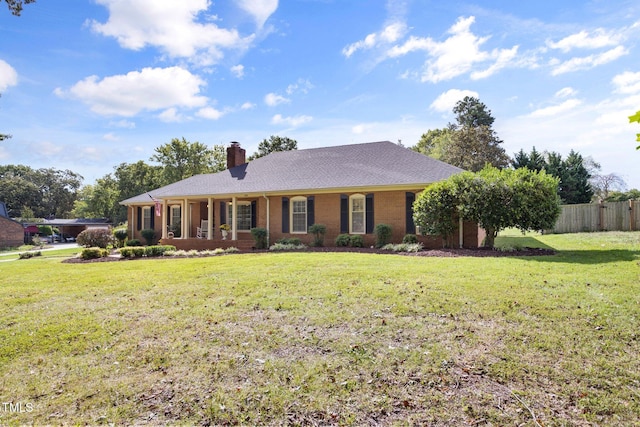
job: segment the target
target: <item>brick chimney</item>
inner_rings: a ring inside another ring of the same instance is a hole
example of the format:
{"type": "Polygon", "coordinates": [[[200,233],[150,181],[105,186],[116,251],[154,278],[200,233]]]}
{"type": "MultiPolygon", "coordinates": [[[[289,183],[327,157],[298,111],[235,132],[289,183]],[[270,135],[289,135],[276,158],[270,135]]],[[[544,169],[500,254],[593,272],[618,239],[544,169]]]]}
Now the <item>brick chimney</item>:
{"type": "Polygon", "coordinates": [[[241,148],[239,142],[231,142],[230,146],[227,149],[227,170],[237,166],[242,165],[246,163],[246,150],[241,148]]]}

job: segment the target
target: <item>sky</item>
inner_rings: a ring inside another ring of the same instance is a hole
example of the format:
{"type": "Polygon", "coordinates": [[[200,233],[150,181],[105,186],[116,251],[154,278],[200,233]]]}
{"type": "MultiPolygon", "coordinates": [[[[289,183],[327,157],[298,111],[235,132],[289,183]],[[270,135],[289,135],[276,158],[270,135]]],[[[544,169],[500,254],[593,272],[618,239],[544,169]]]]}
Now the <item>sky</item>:
{"type": "Polygon", "coordinates": [[[602,165],[600,174],[615,173],[624,179],[628,189],[640,187],[640,156],[635,139],[640,127],[627,119],[640,108],[640,4],[635,0],[440,1],[420,0],[180,0],[41,0],[25,6],[20,17],[11,15],[3,1],[0,5],[0,132],[13,137],[0,143],[0,164],[22,164],[37,168],[69,169],[84,176],[83,184],[92,184],[121,163],[149,162],[155,148],[176,138],[221,146],[237,140],[251,155],[261,141],[275,135],[296,139],[299,149],[388,140],[413,147],[424,133],[455,121],[451,108],[465,96],[474,96],[487,105],[495,119],[494,128],[510,157],[521,150],[555,151],[566,157],[572,149],[602,165]]]}

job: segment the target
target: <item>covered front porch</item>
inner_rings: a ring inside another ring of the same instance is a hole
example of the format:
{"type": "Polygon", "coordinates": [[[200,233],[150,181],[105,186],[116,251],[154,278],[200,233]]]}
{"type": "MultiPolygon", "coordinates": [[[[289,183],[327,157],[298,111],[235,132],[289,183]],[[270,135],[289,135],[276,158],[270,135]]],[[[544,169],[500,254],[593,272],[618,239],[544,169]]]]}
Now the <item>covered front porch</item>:
{"type": "MultiPolygon", "coordinates": [[[[156,237],[161,244],[170,244],[179,249],[189,250],[194,249],[199,250],[234,247],[243,250],[251,249],[254,245],[250,230],[258,225],[258,198],[245,197],[212,198],[181,198],[151,199],[150,204],[131,207],[129,214],[130,234],[131,238],[142,239],[142,229],[153,229],[156,233],[156,237]]],[[[261,222],[268,228],[268,222],[263,218],[261,222]]]]}

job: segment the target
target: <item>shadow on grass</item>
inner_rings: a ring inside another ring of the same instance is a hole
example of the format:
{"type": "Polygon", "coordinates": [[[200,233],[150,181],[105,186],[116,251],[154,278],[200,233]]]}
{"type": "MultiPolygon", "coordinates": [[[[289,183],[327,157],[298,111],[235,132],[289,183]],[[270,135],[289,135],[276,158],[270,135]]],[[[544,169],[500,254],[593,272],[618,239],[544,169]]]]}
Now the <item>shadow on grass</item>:
{"type": "Polygon", "coordinates": [[[627,250],[621,249],[585,250],[559,250],[543,243],[534,237],[528,236],[498,236],[496,239],[496,247],[503,248],[536,248],[556,251],[556,255],[552,256],[534,257],[526,257],[527,260],[542,262],[573,263],[582,264],[602,264],[607,263],[640,260],[640,251],[627,250]]]}
{"type": "Polygon", "coordinates": [[[531,257],[527,260],[542,262],[573,263],[580,264],[601,264],[617,262],[624,262],[640,260],[640,251],[636,251],[619,249],[610,249],[606,250],[575,250],[559,251],[553,256],[531,257]]]}

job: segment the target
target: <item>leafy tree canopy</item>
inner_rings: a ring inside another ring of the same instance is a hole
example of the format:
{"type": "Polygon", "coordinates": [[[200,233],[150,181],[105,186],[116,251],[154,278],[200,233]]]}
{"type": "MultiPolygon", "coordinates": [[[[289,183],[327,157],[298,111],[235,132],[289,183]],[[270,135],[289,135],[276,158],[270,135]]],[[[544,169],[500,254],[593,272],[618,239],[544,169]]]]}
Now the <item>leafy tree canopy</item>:
{"type": "Polygon", "coordinates": [[[491,111],[479,99],[472,97],[466,97],[462,100],[458,101],[453,109],[457,121],[456,125],[451,123],[446,128],[431,130],[424,134],[416,146],[412,147],[413,150],[469,171],[478,171],[488,164],[500,168],[508,166],[510,160],[502,145],[503,141],[499,139],[496,133],[491,127],[495,119],[491,116],[491,111]]]}
{"type": "Polygon", "coordinates": [[[224,146],[214,146],[214,148],[210,148],[205,145],[198,142],[189,142],[183,137],[182,139],[174,138],[170,142],[160,146],[155,149],[155,154],[149,160],[159,162],[163,167],[163,184],[166,185],[198,174],[211,173],[226,169],[226,152],[224,146]]]}
{"type": "Polygon", "coordinates": [[[413,205],[415,224],[425,228],[429,234],[440,234],[447,242],[456,229],[456,221],[458,217],[478,223],[487,233],[485,246],[492,247],[498,232],[504,228],[515,227],[523,231],[552,228],[560,213],[560,200],[557,194],[558,179],[547,174],[543,171],[537,172],[524,168],[516,170],[508,169],[501,170],[488,165],[478,173],[466,172],[454,176],[433,185],[424,190],[413,205]]]}
{"type": "Polygon", "coordinates": [[[11,13],[16,16],[20,16],[21,13],[23,8],[23,4],[26,4],[35,3],[36,0],[5,0],[11,13]]]}
{"type": "Polygon", "coordinates": [[[259,143],[257,152],[249,156],[248,160],[250,161],[267,155],[273,152],[295,150],[297,150],[297,142],[296,140],[285,137],[276,136],[272,135],[268,140],[266,139],[259,143]]]}
{"type": "MultiPolygon", "coordinates": [[[[635,114],[629,117],[630,123],[637,122],[635,123],[640,123],[640,111],[637,111],[635,114]]],[[[637,136],[637,141],[640,142],[640,133],[638,133],[637,136]]],[[[638,150],[640,150],[640,145],[635,148],[638,150]]]]}

